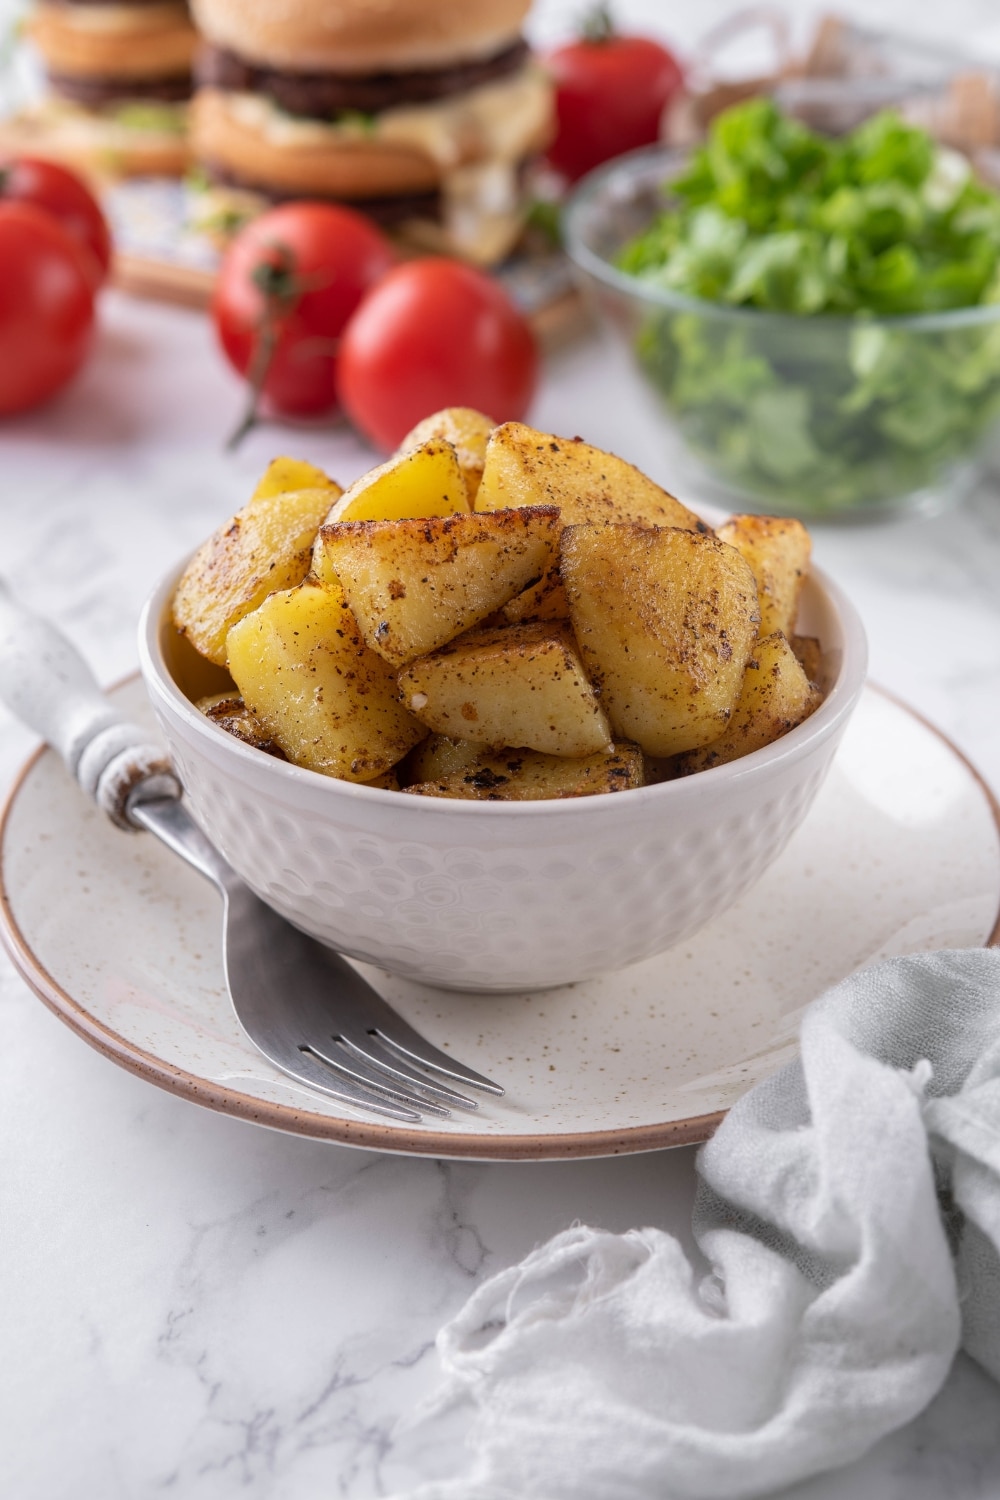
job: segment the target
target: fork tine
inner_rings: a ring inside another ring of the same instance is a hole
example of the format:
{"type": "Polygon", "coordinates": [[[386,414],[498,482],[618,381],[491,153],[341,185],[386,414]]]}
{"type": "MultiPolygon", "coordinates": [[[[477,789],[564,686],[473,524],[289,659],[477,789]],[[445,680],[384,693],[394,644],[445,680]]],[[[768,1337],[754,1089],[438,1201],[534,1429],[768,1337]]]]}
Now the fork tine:
{"type": "Polygon", "coordinates": [[[421,1114],[416,1110],[394,1102],[386,1095],[379,1093],[333,1068],[317,1055],[307,1051],[300,1051],[297,1062],[283,1061],[268,1053],[271,1061],[285,1073],[299,1082],[359,1109],[374,1112],[402,1122],[415,1123],[421,1121],[421,1114]]]}
{"type": "Polygon", "coordinates": [[[408,1121],[418,1121],[422,1113],[448,1118],[447,1103],[468,1107],[472,1101],[452,1097],[445,1085],[409,1071],[412,1064],[453,1081],[502,1096],[503,1089],[431,1045],[401,1018],[348,959],[295,928],[241,884],[234,882],[227,890],[224,954],[226,979],[238,1020],[255,1045],[288,1073],[362,1109],[379,1100],[378,1112],[408,1121]]]}
{"type": "Polygon", "coordinates": [[[502,1097],[506,1091],[502,1087],[431,1044],[400,1017],[392,1016],[392,1035],[380,1025],[373,1027],[371,1032],[385,1047],[409,1060],[467,1085],[489,1093],[497,1097],[502,1097]]]}
{"type": "Polygon", "coordinates": [[[479,1109],[478,1103],[443,1083],[438,1082],[412,1067],[397,1054],[389,1052],[377,1032],[350,1034],[342,1030],[338,1037],[339,1042],[352,1053],[361,1057],[374,1068],[407,1085],[413,1086],[421,1092],[425,1091],[449,1104],[474,1111],[479,1109]]]}
{"type": "Polygon", "coordinates": [[[331,1038],[329,1042],[310,1041],[307,1051],[367,1089],[401,1103],[444,1118],[449,1118],[452,1111],[433,1098],[420,1096],[394,1079],[385,1071],[370,1065],[361,1054],[356,1054],[342,1045],[339,1038],[331,1038]]]}

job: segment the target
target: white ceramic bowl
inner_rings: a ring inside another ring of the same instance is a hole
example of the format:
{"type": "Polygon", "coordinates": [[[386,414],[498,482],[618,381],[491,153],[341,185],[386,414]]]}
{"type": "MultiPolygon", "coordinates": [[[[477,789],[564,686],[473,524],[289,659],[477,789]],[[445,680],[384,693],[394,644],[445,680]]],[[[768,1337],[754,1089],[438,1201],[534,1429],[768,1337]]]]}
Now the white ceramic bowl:
{"type": "Polygon", "coordinates": [[[235,740],[194,709],[191,699],[225,685],[223,673],[203,663],[172,628],[169,606],[180,570],[165,579],[146,606],[140,628],[140,656],[145,682],[195,817],[229,862],[257,894],[297,926],[346,954],[425,983],[456,989],[497,992],[551,986],[615,970],[658,953],[692,934],[732,905],[776,858],[809,809],[860,694],[866,669],[866,643],[859,617],[840,591],[815,569],[805,589],[798,629],[819,638],[833,665],[833,680],[823,704],[806,722],[769,747],[689,778],[630,791],[565,801],[501,803],[420,798],[354,785],[280,762],[235,740]]]}

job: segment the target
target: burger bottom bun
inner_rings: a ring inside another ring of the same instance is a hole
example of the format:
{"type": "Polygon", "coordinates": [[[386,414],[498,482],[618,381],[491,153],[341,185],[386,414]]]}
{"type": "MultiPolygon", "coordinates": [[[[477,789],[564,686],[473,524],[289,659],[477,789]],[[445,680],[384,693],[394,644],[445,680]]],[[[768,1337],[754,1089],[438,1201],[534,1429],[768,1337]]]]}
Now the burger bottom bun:
{"type": "MultiPolygon", "coordinates": [[[[136,176],[183,176],[192,162],[184,132],[135,127],[115,118],[62,102],[48,101],[44,104],[22,111],[0,122],[0,153],[40,155],[53,158],[97,182],[136,176]]],[[[183,107],[171,106],[183,120],[183,107]]]]}
{"type": "Polygon", "coordinates": [[[52,73],[124,81],[189,74],[199,40],[182,5],[136,5],[131,7],[51,4],[39,4],[27,22],[27,33],[52,73]],[[92,16],[110,9],[117,24],[92,25],[92,16]]]}
{"type": "Polygon", "coordinates": [[[311,195],[351,201],[433,192],[441,185],[441,169],[428,155],[415,148],[387,142],[336,138],[332,133],[318,129],[313,137],[301,130],[284,139],[270,136],[234,112],[228,96],[218,90],[198,90],[191,104],[190,138],[193,157],[240,184],[280,196],[311,195]]]}

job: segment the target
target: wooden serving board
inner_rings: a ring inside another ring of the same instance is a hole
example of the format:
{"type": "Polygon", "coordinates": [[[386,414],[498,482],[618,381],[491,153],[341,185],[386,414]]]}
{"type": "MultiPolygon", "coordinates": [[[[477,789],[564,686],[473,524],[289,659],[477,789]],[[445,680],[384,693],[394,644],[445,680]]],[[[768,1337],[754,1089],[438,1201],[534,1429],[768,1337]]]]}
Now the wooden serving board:
{"type": "Polygon", "coordinates": [[[199,308],[206,308],[211,296],[215,278],[212,271],[149,258],[124,250],[116,250],[112,274],[112,284],[133,295],[199,308]]]}

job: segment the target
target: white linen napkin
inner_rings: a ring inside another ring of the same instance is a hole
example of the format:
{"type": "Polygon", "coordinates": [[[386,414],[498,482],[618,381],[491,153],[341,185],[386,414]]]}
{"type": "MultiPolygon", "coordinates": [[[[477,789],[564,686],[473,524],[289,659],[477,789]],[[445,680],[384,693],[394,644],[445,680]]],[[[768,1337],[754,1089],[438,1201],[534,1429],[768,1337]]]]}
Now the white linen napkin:
{"type": "Polygon", "coordinates": [[[412,1490],[409,1500],[727,1500],[766,1494],[805,1476],[849,1462],[919,1412],[940,1389],[959,1344],[1000,1381],[1000,950],[968,950],[896,958],[857,974],[810,1006],[801,1029],[801,1058],[744,1096],[699,1155],[694,1231],[709,1268],[695,1268],[672,1235],[647,1227],[620,1236],[581,1226],[569,1229],[484,1284],[439,1335],[438,1350],[449,1380],[447,1399],[466,1394],[475,1404],[471,1473],[412,1490]]]}

